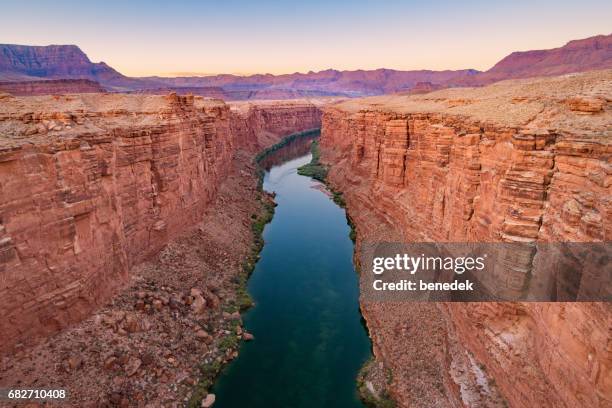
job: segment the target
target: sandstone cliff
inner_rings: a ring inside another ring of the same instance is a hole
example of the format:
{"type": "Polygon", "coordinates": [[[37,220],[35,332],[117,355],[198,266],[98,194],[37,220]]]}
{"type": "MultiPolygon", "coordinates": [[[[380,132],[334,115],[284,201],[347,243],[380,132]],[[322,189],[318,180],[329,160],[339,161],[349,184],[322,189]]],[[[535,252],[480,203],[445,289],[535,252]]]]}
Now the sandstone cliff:
{"type": "MultiPolygon", "coordinates": [[[[612,180],[610,167],[612,71],[597,72],[544,79],[509,81],[478,89],[450,89],[425,95],[376,97],[349,101],[324,109],[321,146],[324,161],[331,165],[329,181],[345,194],[348,210],[357,227],[358,245],[365,241],[442,242],[609,241],[612,235],[612,180]]],[[[610,305],[601,303],[560,303],[398,304],[363,302],[362,309],[373,337],[375,356],[392,371],[391,393],[401,406],[482,406],[503,404],[491,394],[492,382],[481,384],[475,394],[467,376],[477,380],[485,375],[470,359],[481,364],[511,407],[603,407],[612,404],[612,356],[610,352],[610,305]]]]}
{"type": "Polygon", "coordinates": [[[247,147],[252,151],[256,152],[278,141],[280,136],[287,135],[291,133],[314,129],[321,127],[321,107],[338,99],[307,99],[306,100],[280,101],[234,102],[229,104],[231,108],[231,125],[232,133],[236,135],[240,144],[247,147]]]}
{"type": "Polygon", "coordinates": [[[241,116],[221,101],[194,97],[103,94],[95,95],[79,95],[19,98],[1,94],[0,117],[0,309],[2,316],[0,350],[55,332],[81,319],[106,302],[126,283],[130,268],[149,257],[186,229],[199,221],[226,176],[232,156],[241,148],[253,151],[290,133],[320,126],[320,110],[312,104],[305,102],[252,105],[241,116]]]}
{"type": "Polygon", "coordinates": [[[103,302],[126,281],[129,268],[159,250],[167,241],[196,220],[214,195],[232,153],[233,143],[229,130],[229,110],[223,103],[182,98],[135,98],[101,95],[96,96],[83,95],[52,98],[8,99],[2,106],[0,125],[2,134],[0,156],[0,228],[2,284],[0,288],[0,309],[5,317],[1,325],[3,347],[34,335],[51,333],[81,318],[103,302]]]}

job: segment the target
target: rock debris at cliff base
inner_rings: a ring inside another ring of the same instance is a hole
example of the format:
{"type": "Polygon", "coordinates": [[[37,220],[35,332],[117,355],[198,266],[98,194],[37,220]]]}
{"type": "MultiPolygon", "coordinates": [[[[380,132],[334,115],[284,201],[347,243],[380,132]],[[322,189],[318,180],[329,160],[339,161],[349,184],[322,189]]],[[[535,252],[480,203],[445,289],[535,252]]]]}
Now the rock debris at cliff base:
{"type": "Polygon", "coordinates": [[[111,303],[97,310],[89,318],[33,347],[19,347],[13,355],[5,355],[0,362],[0,386],[59,388],[68,390],[69,399],[60,406],[86,407],[117,406],[183,406],[200,378],[202,364],[222,363],[236,357],[237,347],[226,348],[225,344],[237,344],[246,332],[241,326],[240,316],[237,312],[235,291],[238,284],[234,278],[242,272],[242,264],[252,246],[251,215],[258,212],[257,186],[254,168],[244,165],[250,156],[243,153],[234,163],[214,203],[205,213],[215,216],[205,217],[207,221],[195,226],[162,249],[153,259],[132,269],[128,285],[111,303]]]}

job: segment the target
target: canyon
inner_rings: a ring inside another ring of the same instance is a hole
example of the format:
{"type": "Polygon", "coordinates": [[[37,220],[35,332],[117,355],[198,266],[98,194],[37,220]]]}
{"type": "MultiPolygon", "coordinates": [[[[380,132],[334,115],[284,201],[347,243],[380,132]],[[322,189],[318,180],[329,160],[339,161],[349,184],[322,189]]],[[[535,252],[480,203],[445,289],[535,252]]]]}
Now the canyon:
{"type": "Polygon", "coordinates": [[[259,192],[257,170],[252,161],[254,154],[288,134],[320,127],[320,101],[294,101],[230,106],[221,101],[173,94],[165,96],[90,94],[58,96],[14,97],[0,93],[0,310],[4,318],[0,328],[0,385],[35,385],[43,378],[46,385],[68,389],[71,406],[124,406],[128,404],[176,404],[186,395],[199,404],[198,381],[206,381],[237,354],[236,346],[228,347],[230,334],[241,323],[237,312],[242,306],[240,280],[251,254],[254,238],[251,224],[258,221],[269,198],[259,192]]]}
{"type": "Polygon", "coordinates": [[[186,228],[196,222],[215,196],[234,153],[239,149],[255,152],[279,140],[281,136],[318,127],[320,122],[320,109],[311,102],[292,102],[273,104],[229,106],[220,101],[174,95],[166,96],[82,95],[25,99],[2,96],[0,127],[3,137],[0,142],[0,227],[2,280],[0,309],[5,317],[0,328],[4,334],[0,350],[25,339],[52,333],[82,318],[105,302],[126,281],[129,269],[154,254],[186,228]]]}
{"type": "MultiPolygon", "coordinates": [[[[245,76],[226,74],[203,76],[169,77],[154,76],[146,77],[130,77],[122,74],[104,62],[93,63],[77,45],[30,46],[7,44],[0,44],[0,81],[20,83],[14,86],[19,95],[29,88],[28,83],[33,81],[77,79],[95,81],[108,92],[130,92],[162,95],[171,92],[232,100],[247,100],[313,98],[330,96],[357,97],[406,92],[420,93],[442,88],[462,86],[481,86],[506,79],[558,75],[567,73],[612,68],[612,33],[571,41],[563,46],[552,49],[515,52],[502,59],[490,69],[483,72],[473,69],[445,70],[437,71],[424,69],[406,71],[382,68],[373,70],[343,70],[329,69],[317,72],[295,73],[278,75],[260,74],[245,76]]],[[[51,86],[47,88],[38,83],[31,94],[65,92],[51,86]]],[[[5,92],[13,93],[12,88],[7,87],[5,92]]],[[[86,87],[84,92],[89,92],[90,87],[86,87]]]]}
{"type": "MultiPolygon", "coordinates": [[[[197,96],[102,93],[21,97],[0,93],[0,311],[5,318],[0,324],[0,383],[68,387],[75,406],[122,406],[172,403],[176,405],[200,384],[202,358],[207,367],[236,358],[237,348],[222,346],[230,335],[244,334],[239,315],[238,283],[253,240],[251,223],[270,201],[258,190],[253,155],[289,134],[322,127],[321,158],[329,167],[328,183],[343,194],[351,220],[357,229],[356,253],[366,241],[511,242],[550,241],[609,242],[612,229],[610,158],[612,71],[606,70],[546,78],[504,81],[480,88],[445,89],[418,95],[389,95],[358,99],[312,98],[303,100],[226,102],[197,96]]],[[[603,407],[611,404],[610,304],[604,303],[379,303],[361,300],[361,310],[372,340],[375,359],[367,377],[377,394],[386,393],[402,407],[510,406],[515,407],[603,407]]]]}
{"type": "MultiPolygon", "coordinates": [[[[548,78],[504,81],[482,88],[443,90],[421,95],[392,95],[350,100],[324,108],[321,141],[322,161],[330,166],[328,183],[343,194],[349,214],[357,230],[357,254],[366,242],[609,242],[612,232],[611,171],[610,166],[612,71],[608,70],[548,78]]],[[[381,385],[401,407],[508,406],[517,407],[604,407],[612,404],[612,363],[610,329],[612,310],[609,303],[428,303],[376,302],[361,298],[361,308],[372,338],[377,370],[389,371],[390,383],[381,385]]]]}

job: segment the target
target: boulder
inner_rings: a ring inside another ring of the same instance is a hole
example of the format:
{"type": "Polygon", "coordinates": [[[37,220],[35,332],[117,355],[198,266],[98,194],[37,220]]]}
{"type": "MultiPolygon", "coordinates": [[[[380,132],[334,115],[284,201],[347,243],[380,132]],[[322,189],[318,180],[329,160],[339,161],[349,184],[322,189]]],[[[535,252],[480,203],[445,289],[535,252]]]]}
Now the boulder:
{"type": "Polygon", "coordinates": [[[215,394],[207,394],[207,396],[202,400],[201,407],[204,408],[208,408],[212,407],[215,402],[216,397],[215,394]]]}
{"type": "Polygon", "coordinates": [[[194,313],[199,314],[203,313],[206,307],[206,300],[199,294],[195,295],[197,296],[193,296],[193,301],[191,305],[191,307],[194,312],[194,313]]]}

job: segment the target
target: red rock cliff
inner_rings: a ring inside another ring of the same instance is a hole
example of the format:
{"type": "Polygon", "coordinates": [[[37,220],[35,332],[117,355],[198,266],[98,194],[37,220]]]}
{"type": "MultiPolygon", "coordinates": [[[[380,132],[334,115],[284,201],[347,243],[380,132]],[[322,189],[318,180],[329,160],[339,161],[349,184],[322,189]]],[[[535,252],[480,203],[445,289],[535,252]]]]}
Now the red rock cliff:
{"type": "Polygon", "coordinates": [[[321,124],[321,107],[334,99],[310,99],[306,100],[280,101],[231,102],[231,131],[236,135],[238,142],[253,151],[257,151],[277,142],[281,137],[292,133],[319,128],[321,124]]]}
{"type": "Polygon", "coordinates": [[[95,308],[107,301],[127,281],[130,268],[155,253],[183,230],[199,221],[223,180],[232,156],[238,148],[255,148],[275,141],[285,134],[320,126],[320,111],[311,104],[298,103],[275,108],[271,103],[260,109],[253,105],[246,117],[240,117],[221,101],[171,95],[167,97],[113,94],[16,98],[0,94],[0,234],[0,314],[4,317],[0,323],[0,351],[21,342],[52,333],[86,316],[95,308]]]}
{"type": "Polygon", "coordinates": [[[0,269],[3,279],[0,288],[0,308],[4,317],[0,329],[3,334],[2,345],[6,346],[34,335],[50,333],[83,317],[125,282],[129,268],[161,248],[168,240],[195,220],[215,193],[233,149],[233,142],[229,130],[229,109],[221,103],[197,101],[185,98],[160,98],[83,95],[56,99],[50,98],[9,99],[3,106],[0,122],[3,129],[2,147],[0,151],[0,269]]]}
{"type": "MultiPolygon", "coordinates": [[[[482,89],[450,89],[425,95],[376,97],[346,102],[324,110],[321,146],[324,161],[331,165],[329,181],[345,193],[349,213],[357,225],[358,243],[368,240],[461,242],[468,241],[496,242],[553,241],[609,241],[612,236],[612,180],[610,169],[612,70],[545,79],[502,82],[482,89]]],[[[475,367],[456,373],[457,359],[466,352],[482,363],[511,407],[603,407],[612,404],[611,310],[609,303],[557,303],[399,304],[361,303],[373,339],[375,356],[392,371],[391,394],[403,406],[478,406],[466,390],[465,373],[478,377],[475,367]]]]}

